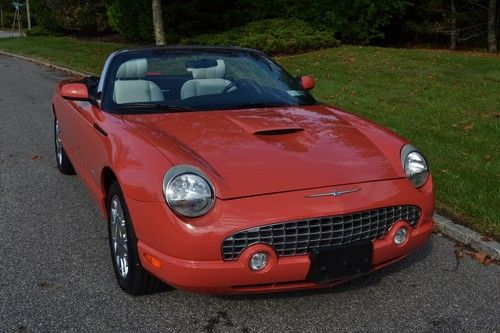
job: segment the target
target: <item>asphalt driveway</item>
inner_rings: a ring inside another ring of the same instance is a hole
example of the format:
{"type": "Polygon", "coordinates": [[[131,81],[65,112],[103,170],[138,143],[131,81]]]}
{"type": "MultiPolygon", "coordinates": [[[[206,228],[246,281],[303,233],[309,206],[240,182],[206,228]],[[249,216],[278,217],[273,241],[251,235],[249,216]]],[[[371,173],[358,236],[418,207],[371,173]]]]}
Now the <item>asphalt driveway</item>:
{"type": "Polygon", "coordinates": [[[21,60],[0,56],[0,332],[65,331],[103,332],[114,331],[265,332],[310,332],[327,331],[386,332],[390,331],[447,332],[500,331],[500,268],[497,264],[485,267],[468,257],[458,260],[454,257],[454,243],[436,235],[425,247],[402,262],[384,270],[333,289],[315,291],[249,296],[200,296],[178,291],[170,291],[148,296],[132,297],[123,293],[115,283],[108,251],[105,223],[77,176],[63,176],[57,171],[53,157],[52,117],[50,100],[53,87],[64,75],[21,60]]]}

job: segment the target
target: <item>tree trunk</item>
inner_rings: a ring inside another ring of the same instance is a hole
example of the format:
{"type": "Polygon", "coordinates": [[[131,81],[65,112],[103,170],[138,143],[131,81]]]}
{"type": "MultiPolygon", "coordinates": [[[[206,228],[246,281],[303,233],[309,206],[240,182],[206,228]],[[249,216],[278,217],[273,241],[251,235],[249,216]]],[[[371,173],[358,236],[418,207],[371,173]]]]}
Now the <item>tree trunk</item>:
{"type": "Polygon", "coordinates": [[[488,13],[488,51],[491,52],[497,52],[497,48],[496,27],[496,21],[498,18],[496,17],[497,13],[497,0],[489,0],[488,13]]]}
{"type": "Polygon", "coordinates": [[[457,34],[458,36],[457,27],[457,20],[456,15],[457,17],[455,2],[455,0],[451,0],[450,2],[451,16],[451,27],[450,44],[450,48],[451,50],[455,50],[457,45],[457,34]]]}
{"type": "Polygon", "coordinates": [[[31,18],[30,7],[29,0],[26,0],[26,6],[27,18],[28,28],[30,31],[31,27],[31,18]]]}
{"type": "Polygon", "coordinates": [[[156,45],[164,45],[166,44],[164,28],[162,15],[161,4],[161,0],[152,0],[152,5],[153,21],[155,37],[156,45]]]}

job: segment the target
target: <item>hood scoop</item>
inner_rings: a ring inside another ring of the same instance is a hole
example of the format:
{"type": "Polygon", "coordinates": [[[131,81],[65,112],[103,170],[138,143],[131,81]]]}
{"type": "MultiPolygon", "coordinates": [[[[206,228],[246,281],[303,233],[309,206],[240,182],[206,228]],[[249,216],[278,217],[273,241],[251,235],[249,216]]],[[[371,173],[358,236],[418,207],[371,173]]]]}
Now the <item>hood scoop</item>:
{"type": "Polygon", "coordinates": [[[303,131],[305,129],[298,127],[284,127],[282,128],[276,128],[262,129],[254,131],[253,134],[261,136],[275,136],[291,134],[303,131]]]}
{"type": "Polygon", "coordinates": [[[296,133],[299,132],[304,131],[304,128],[294,123],[291,119],[284,117],[280,114],[272,111],[266,111],[268,112],[263,112],[257,115],[251,114],[237,114],[225,117],[234,123],[248,133],[260,136],[277,136],[296,133]]]}

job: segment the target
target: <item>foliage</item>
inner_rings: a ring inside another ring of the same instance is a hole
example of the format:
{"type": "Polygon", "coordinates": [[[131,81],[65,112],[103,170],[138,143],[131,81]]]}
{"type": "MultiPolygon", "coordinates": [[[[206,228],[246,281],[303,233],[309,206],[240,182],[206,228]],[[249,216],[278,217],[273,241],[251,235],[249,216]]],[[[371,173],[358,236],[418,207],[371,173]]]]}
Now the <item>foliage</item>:
{"type": "Polygon", "coordinates": [[[81,34],[96,34],[107,30],[108,28],[106,13],[106,3],[100,0],[74,0],[70,1],[48,0],[31,0],[30,3],[35,21],[42,29],[50,31],[63,31],[81,34]]]}
{"type": "MultiPolygon", "coordinates": [[[[56,20],[56,13],[48,6],[48,2],[45,0],[30,0],[30,6],[32,15],[33,23],[38,26],[37,30],[40,31],[59,32],[63,30],[59,23],[56,20]]],[[[34,32],[36,35],[37,31],[34,32]]]]}
{"type": "Polygon", "coordinates": [[[49,36],[54,34],[54,31],[50,31],[45,28],[41,25],[38,25],[29,30],[26,30],[26,35],[29,36],[49,36]]]}
{"type": "Polygon", "coordinates": [[[151,4],[151,0],[113,0],[109,2],[107,13],[110,27],[129,40],[135,40],[150,41],[153,37],[153,25],[152,21],[151,4]]]}
{"type": "Polygon", "coordinates": [[[280,12],[287,17],[296,17],[334,33],[342,41],[358,43],[366,43],[375,38],[379,38],[384,36],[382,28],[388,25],[393,17],[402,15],[409,2],[405,0],[346,0],[342,1],[324,0],[305,0],[301,1],[283,0],[278,0],[281,4],[280,12]]]}
{"type": "Polygon", "coordinates": [[[255,19],[247,9],[246,4],[248,0],[239,1],[227,0],[213,0],[209,1],[203,0],[172,0],[165,3],[163,8],[166,31],[176,36],[189,37],[203,33],[209,33],[223,31],[239,25],[243,25],[248,22],[255,19]]]}
{"type": "MultiPolygon", "coordinates": [[[[407,8],[403,17],[399,20],[391,22],[390,29],[387,40],[390,43],[395,44],[404,41],[409,44],[446,45],[450,45],[450,39],[453,29],[453,16],[451,8],[452,0],[418,0],[413,2],[407,8]]],[[[456,9],[455,24],[457,41],[459,46],[472,47],[484,47],[486,43],[487,32],[488,0],[453,0],[456,9]]],[[[497,30],[497,35],[500,34],[500,22],[497,30]]],[[[497,10],[497,16],[500,16],[500,10],[497,10]]]]}
{"type": "Polygon", "coordinates": [[[223,45],[231,45],[258,49],[269,54],[287,54],[298,53],[316,49],[338,46],[339,42],[334,38],[332,33],[322,30],[318,30],[303,21],[296,19],[270,19],[253,22],[241,27],[234,28],[225,32],[214,34],[206,34],[182,40],[182,44],[223,45]]]}
{"type": "MultiPolygon", "coordinates": [[[[3,13],[3,17],[4,29],[12,29],[13,22],[14,18],[14,14],[15,10],[13,6],[12,6],[10,2],[8,4],[2,3],[0,1],[0,6],[2,9],[3,13]]],[[[21,24],[24,30],[27,26],[27,21],[26,17],[25,12],[21,11],[21,24]]],[[[17,20],[16,23],[16,27],[15,27],[17,30],[17,20]]]]}
{"type": "MultiPolygon", "coordinates": [[[[361,43],[365,43],[375,38],[383,36],[382,28],[387,25],[394,16],[400,15],[407,4],[406,0],[304,0],[300,1],[288,0],[242,0],[238,1],[228,0],[171,0],[163,4],[164,19],[166,32],[170,37],[171,42],[176,42],[183,38],[223,31],[244,25],[250,22],[273,18],[286,19],[299,19],[306,22],[311,26],[347,41],[361,43]]],[[[149,0],[112,0],[108,8],[108,16],[112,27],[130,40],[152,40],[151,5],[149,0]]]]}

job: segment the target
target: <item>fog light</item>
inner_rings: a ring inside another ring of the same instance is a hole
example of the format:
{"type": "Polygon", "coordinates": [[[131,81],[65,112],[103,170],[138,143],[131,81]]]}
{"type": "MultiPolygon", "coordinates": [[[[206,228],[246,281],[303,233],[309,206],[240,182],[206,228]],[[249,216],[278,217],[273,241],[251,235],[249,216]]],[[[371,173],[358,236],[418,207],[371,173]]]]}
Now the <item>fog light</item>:
{"type": "Polygon", "coordinates": [[[394,238],[393,240],[396,245],[400,245],[404,243],[407,240],[408,232],[407,228],[403,227],[397,230],[394,236],[394,238]]]}
{"type": "Polygon", "coordinates": [[[259,271],[263,269],[267,264],[268,260],[268,256],[267,253],[263,252],[258,252],[254,254],[250,257],[249,263],[249,267],[254,271],[259,271]]]}

